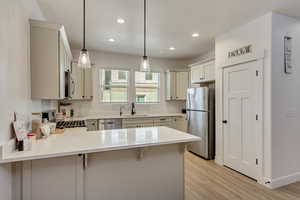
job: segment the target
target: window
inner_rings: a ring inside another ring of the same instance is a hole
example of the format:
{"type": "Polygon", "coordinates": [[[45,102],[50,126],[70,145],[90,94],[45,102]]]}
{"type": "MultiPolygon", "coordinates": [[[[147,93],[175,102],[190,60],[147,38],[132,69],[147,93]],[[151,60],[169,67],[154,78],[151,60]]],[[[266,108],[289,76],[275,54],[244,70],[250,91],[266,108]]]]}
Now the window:
{"type": "Polygon", "coordinates": [[[153,78],[153,73],[149,72],[146,72],[145,75],[145,80],[150,80],[150,82],[153,78]]]}
{"type": "Polygon", "coordinates": [[[136,102],[139,103],[159,103],[159,97],[160,73],[152,72],[135,72],[135,90],[136,102]]]}
{"type": "Polygon", "coordinates": [[[127,77],[126,72],[127,71],[118,71],[118,79],[121,80],[126,80],[127,77]]]}
{"type": "Polygon", "coordinates": [[[144,102],[145,100],[145,95],[137,95],[136,100],[137,98],[137,102],[144,102]]]}
{"type": "Polygon", "coordinates": [[[99,72],[100,82],[102,94],[101,97],[101,101],[105,103],[127,103],[128,101],[128,89],[129,71],[121,70],[112,70],[100,69],[99,72]]]}

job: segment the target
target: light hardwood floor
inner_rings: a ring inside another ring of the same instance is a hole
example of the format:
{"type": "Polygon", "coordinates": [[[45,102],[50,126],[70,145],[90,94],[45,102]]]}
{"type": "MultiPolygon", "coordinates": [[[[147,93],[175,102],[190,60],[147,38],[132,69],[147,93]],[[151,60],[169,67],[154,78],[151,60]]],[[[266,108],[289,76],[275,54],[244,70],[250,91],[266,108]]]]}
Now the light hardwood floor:
{"type": "Polygon", "coordinates": [[[214,161],[206,161],[190,153],[186,153],[185,158],[185,182],[186,196],[185,200],[300,200],[300,183],[293,184],[274,190],[268,189],[258,184],[254,181],[230,169],[215,164],[214,161]]]}

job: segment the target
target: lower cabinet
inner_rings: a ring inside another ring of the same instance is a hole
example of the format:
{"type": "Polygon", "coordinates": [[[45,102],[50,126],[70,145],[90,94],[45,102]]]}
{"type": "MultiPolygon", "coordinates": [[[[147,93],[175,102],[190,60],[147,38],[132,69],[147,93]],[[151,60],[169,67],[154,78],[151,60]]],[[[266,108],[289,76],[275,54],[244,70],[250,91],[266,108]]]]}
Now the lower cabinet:
{"type": "Polygon", "coordinates": [[[127,119],[123,119],[122,126],[122,128],[134,128],[149,127],[164,126],[168,127],[182,131],[186,132],[187,131],[186,124],[186,120],[182,117],[157,117],[153,118],[137,118],[127,119]]]}
{"type": "Polygon", "coordinates": [[[23,162],[23,173],[22,183],[23,187],[22,192],[23,200],[52,200],[56,199],[71,200],[78,200],[77,188],[78,178],[79,172],[81,168],[81,158],[78,156],[67,156],[69,157],[64,157],[44,159],[39,160],[27,161],[23,162]]]}
{"type": "Polygon", "coordinates": [[[184,199],[184,145],[180,144],[173,144],[154,147],[148,147],[144,149],[136,149],[122,150],[103,152],[57,158],[53,158],[29,161],[23,161],[22,184],[22,200],[120,200],[133,200],[135,199],[148,200],[160,199],[165,200],[180,200],[184,199]]]}

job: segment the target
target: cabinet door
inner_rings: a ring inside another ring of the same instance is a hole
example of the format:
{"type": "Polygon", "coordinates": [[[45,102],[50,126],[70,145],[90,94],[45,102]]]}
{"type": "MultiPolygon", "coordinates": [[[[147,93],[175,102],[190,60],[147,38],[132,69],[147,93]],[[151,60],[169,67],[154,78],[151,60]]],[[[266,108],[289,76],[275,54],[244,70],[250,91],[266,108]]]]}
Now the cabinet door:
{"type": "MultiPolygon", "coordinates": [[[[144,158],[138,160],[138,151],[133,149],[128,150],[114,151],[98,153],[92,153],[88,155],[88,165],[85,170],[84,179],[84,199],[87,200],[180,200],[184,199],[183,194],[184,189],[183,158],[178,150],[179,149],[178,145],[167,145],[158,147],[147,148],[144,158]]],[[[147,137],[146,131],[140,133],[139,138],[147,137]]]]}
{"type": "Polygon", "coordinates": [[[183,132],[187,132],[187,121],[185,117],[177,117],[175,120],[175,129],[176,129],[183,132]]]}
{"type": "Polygon", "coordinates": [[[72,99],[77,100],[83,99],[84,94],[83,81],[83,69],[79,68],[78,68],[77,64],[73,64],[72,71],[72,77],[74,80],[75,86],[74,84],[75,89],[74,94],[72,98],[72,99]]]}
{"type": "Polygon", "coordinates": [[[83,81],[84,95],[83,94],[84,98],[85,99],[92,99],[93,97],[93,87],[92,70],[91,68],[89,69],[84,69],[83,81]]]}
{"type": "Polygon", "coordinates": [[[176,72],[166,72],[166,100],[174,100],[176,97],[176,72]]]}
{"type": "Polygon", "coordinates": [[[81,158],[77,156],[67,156],[69,157],[64,157],[44,159],[39,160],[27,161],[23,163],[23,200],[52,200],[56,199],[71,200],[76,200],[80,199],[78,195],[78,188],[77,181],[79,177],[78,173],[82,167],[82,163],[80,160],[81,158]]]}
{"type": "Polygon", "coordinates": [[[176,72],[176,99],[179,100],[186,100],[186,92],[188,88],[189,82],[188,84],[189,77],[189,73],[187,72],[176,72]]]}
{"type": "Polygon", "coordinates": [[[31,97],[34,99],[60,99],[60,85],[61,79],[59,62],[60,64],[60,54],[59,52],[60,40],[58,32],[55,30],[36,27],[31,27],[30,34],[30,61],[31,71],[31,97]]]}
{"type": "Polygon", "coordinates": [[[65,67],[66,53],[63,42],[62,38],[60,35],[59,50],[59,93],[60,99],[64,99],[65,97],[65,67]]]}
{"type": "Polygon", "coordinates": [[[204,80],[205,79],[204,70],[203,66],[199,65],[201,66],[196,66],[191,68],[191,80],[192,84],[194,83],[198,83],[204,80]]]}
{"type": "Polygon", "coordinates": [[[215,80],[215,63],[213,60],[212,62],[208,62],[210,63],[205,64],[204,69],[205,77],[205,81],[211,81],[215,80]]]}

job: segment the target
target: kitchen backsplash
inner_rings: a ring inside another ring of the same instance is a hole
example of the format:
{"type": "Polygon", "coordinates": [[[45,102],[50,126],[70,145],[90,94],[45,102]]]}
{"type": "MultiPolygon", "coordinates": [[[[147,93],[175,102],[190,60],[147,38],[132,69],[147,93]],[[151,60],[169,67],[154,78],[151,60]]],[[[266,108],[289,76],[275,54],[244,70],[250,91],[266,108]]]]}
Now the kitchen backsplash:
{"type": "MultiPolygon", "coordinates": [[[[76,118],[77,117],[89,116],[94,115],[118,115],[120,110],[120,104],[106,104],[94,103],[90,101],[82,102],[77,102],[73,101],[71,107],[74,109],[76,118]]],[[[162,102],[159,104],[136,104],[136,113],[139,114],[153,114],[174,113],[180,113],[185,104],[185,102],[181,101],[183,102],[162,102]]],[[[125,104],[125,108],[123,109],[123,113],[126,114],[130,114],[130,106],[129,104],[125,104]]]]}

